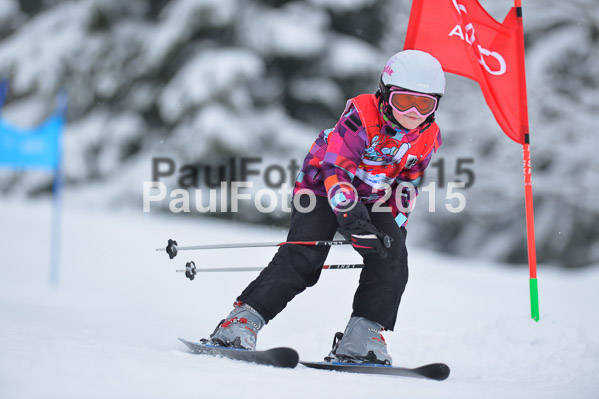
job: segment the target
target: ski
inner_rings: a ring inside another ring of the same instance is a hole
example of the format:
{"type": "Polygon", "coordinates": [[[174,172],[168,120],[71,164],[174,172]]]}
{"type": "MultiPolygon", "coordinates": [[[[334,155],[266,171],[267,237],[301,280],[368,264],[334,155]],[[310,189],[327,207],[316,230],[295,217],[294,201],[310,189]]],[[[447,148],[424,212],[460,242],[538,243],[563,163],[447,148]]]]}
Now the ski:
{"type": "Polygon", "coordinates": [[[353,363],[326,362],[315,362],[299,361],[299,355],[294,349],[286,347],[278,347],[265,350],[252,351],[238,348],[223,347],[200,343],[192,342],[179,338],[182,343],[186,345],[193,354],[201,354],[243,361],[256,364],[287,368],[295,368],[298,363],[310,368],[354,373],[387,375],[419,378],[442,381],[448,378],[450,370],[446,364],[440,363],[434,363],[415,368],[396,367],[377,364],[353,363]]]}
{"type": "Polygon", "coordinates": [[[440,363],[434,363],[415,368],[398,367],[376,364],[352,363],[324,362],[310,362],[300,361],[300,364],[310,368],[354,373],[371,374],[377,374],[399,376],[419,378],[441,381],[445,380],[450,375],[450,369],[446,364],[440,363]]]}
{"type": "Polygon", "coordinates": [[[263,365],[269,365],[277,367],[290,368],[296,367],[299,361],[299,355],[294,349],[286,347],[278,347],[266,350],[249,350],[237,348],[223,347],[200,343],[191,342],[181,338],[178,339],[187,346],[192,353],[208,355],[253,363],[263,365]]]}

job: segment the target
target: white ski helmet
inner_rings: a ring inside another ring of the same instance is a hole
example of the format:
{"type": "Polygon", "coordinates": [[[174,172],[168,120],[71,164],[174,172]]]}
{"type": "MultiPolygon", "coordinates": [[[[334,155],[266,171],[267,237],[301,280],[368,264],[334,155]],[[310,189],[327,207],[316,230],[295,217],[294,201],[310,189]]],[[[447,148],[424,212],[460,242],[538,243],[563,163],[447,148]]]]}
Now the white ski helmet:
{"type": "MultiPolygon", "coordinates": [[[[421,93],[431,94],[436,96],[440,99],[445,93],[445,75],[439,61],[434,57],[428,53],[418,50],[403,50],[391,57],[383,70],[379,84],[379,101],[382,101],[383,111],[388,118],[397,123],[389,105],[389,96],[391,87],[396,87],[421,93]]],[[[428,121],[434,120],[434,114],[429,116],[428,121]]]]}
{"type": "MultiPolygon", "coordinates": [[[[412,91],[434,95],[439,99],[444,95],[445,85],[445,77],[441,65],[437,59],[428,53],[417,50],[404,50],[392,56],[388,61],[381,76],[377,93],[379,101],[379,106],[382,113],[386,118],[403,128],[401,124],[396,120],[393,114],[392,108],[389,104],[389,98],[392,87],[396,87],[412,91]]],[[[428,116],[424,123],[433,123],[435,112],[428,116]]],[[[440,102],[437,101],[437,108],[440,102]]]]}
{"type": "MultiPolygon", "coordinates": [[[[394,86],[417,92],[432,94],[441,97],[444,93],[446,80],[441,65],[437,59],[428,53],[417,50],[405,50],[395,54],[388,60],[381,77],[381,83],[385,86],[394,86]]],[[[381,90],[385,91],[383,87],[381,90]]]]}

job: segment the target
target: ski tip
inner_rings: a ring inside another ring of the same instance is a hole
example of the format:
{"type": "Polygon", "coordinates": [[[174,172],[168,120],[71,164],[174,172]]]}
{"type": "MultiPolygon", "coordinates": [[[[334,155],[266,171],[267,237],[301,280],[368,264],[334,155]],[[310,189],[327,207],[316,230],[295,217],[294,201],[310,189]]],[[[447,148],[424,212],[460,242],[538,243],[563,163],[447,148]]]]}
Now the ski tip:
{"type": "Polygon", "coordinates": [[[189,341],[182,338],[178,338],[178,340],[186,346],[190,351],[194,351],[194,343],[189,341]]]}
{"type": "Polygon", "coordinates": [[[450,370],[449,366],[443,363],[435,363],[429,364],[415,369],[413,370],[427,378],[432,379],[438,381],[442,381],[448,378],[450,374],[450,370]]]}
{"type": "Polygon", "coordinates": [[[298,365],[299,361],[299,353],[295,349],[288,347],[277,347],[265,351],[271,353],[279,360],[276,362],[276,366],[290,368],[294,368],[298,365]]]}
{"type": "Polygon", "coordinates": [[[188,341],[182,338],[178,338],[180,342],[187,346],[192,353],[209,355],[254,363],[286,368],[295,368],[299,362],[299,355],[297,351],[292,348],[286,347],[277,347],[265,350],[257,350],[257,351],[238,348],[226,347],[217,347],[200,343],[196,343],[188,341]]]}
{"type": "Polygon", "coordinates": [[[377,365],[356,363],[351,363],[345,364],[341,363],[321,362],[310,362],[300,361],[301,364],[307,367],[316,369],[338,371],[365,374],[374,374],[399,376],[428,379],[438,381],[442,381],[448,378],[450,371],[449,367],[445,364],[441,363],[435,363],[426,365],[416,368],[411,368],[392,366],[377,365]]]}

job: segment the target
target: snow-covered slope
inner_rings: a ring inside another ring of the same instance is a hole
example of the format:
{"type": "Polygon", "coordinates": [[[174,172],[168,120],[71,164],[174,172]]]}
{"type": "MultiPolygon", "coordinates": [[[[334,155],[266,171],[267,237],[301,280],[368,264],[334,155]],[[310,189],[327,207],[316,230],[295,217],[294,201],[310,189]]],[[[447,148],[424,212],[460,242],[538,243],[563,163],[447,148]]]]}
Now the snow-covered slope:
{"type": "MultiPolygon", "coordinates": [[[[173,260],[154,250],[173,237],[181,244],[283,240],[286,232],[200,218],[170,218],[151,214],[77,210],[69,205],[64,216],[63,254],[60,285],[55,289],[47,286],[47,259],[50,207],[48,203],[21,204],[2,202],[0,214],[0,398],[230,398],[234,397],[279,398],[367,398],[599,398],[599,321],[597,315],[599,267],[572,273],[539,266],[541,321],[535,324],[528,316],[528,278],[526,269],[477,262],[413,250],[410,255],[410,281],[400,310],[396,332],[385,333],[395,364],[413,366],[441,360],[453,367],[449,380],[440,383],[380,376],[348,375],[298,368],[293,371],[187,354],[176,338],[196,339],[209,334],[230,309],[235,297],[257,272],[199,274],[193,283],[174,271],[191,259],[204,266],[256,266],[266,264],[274,249],[246,249],[223,251],[183,252],[173,260]]],[[[343,329],[351,311],[351,300],[360,272],[356,270],[325,271],[318,285],[302,294],[261,332],[258,344],[261,348],[283,345],[296,347],[303,359],[319,360],[328,352],[334,332],[343,329]]],[[[330,262],[360,261],[350,248],[333,248],[330,262]]]]}

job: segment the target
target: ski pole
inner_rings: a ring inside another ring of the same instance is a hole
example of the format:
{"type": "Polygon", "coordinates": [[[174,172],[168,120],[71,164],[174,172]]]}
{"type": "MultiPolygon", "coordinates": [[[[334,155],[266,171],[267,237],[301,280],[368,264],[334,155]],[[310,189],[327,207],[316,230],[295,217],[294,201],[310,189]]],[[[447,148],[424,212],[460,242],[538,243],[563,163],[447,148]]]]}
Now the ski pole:
{"type": "MultiPolygon", "coordinates": [[[[245,243],[223,244],[188,246],[178,247],[176,240],[169,239],[166,248],[157,248],[156,251],[166,251],[166,252],[171,260],[177,255],[179,250],[195,250],[218,249],[246,248],[253,247],[276,247],[288,244],[311,246],[323,246],[346,245],[350,245],[352,241],[346,240],[318,241],[290,241],[280,242],[258,243],[245,243]]],[[[383,243],[386,248],[390,248],[392,239],[386,234],[383,239],[383,243]]]]}
{"type": "MultiPolygon", "coordinates": [[[[290,244],[312,246],[323,246],[344,245],[351,244],[351,241],[347,240],[319,241],[292,241],[280,242],[258,243],[245,243],[223,244],[189,246],[178,247],[178,245],[175,240],[169,239],[166,248],[166,252],[171,260],[177,255],[179,250],[194,250],[217,249],[237,248],[260,247],[275,247],[290,244]]],[[[165,251],[165,248],[157,248],[156,251],[165,251]]]]}
{"type": "MultiPolygon", "coordinates": [[[[232,272],[255,271],[261,271],[266,267],[238,267],[216,268],[209,268],[197,269],[194,261],[186,262],[186,268],[184,269],[176,270],[176,272],[185,272],[185,276],[191,280],[194,279],[196,274],[200,272],[232,272]]],[[[323,270],[348,269],[359,269],[363,268],[364,264],[336,264],[334,265],[323,265],[323,270]]]]}

